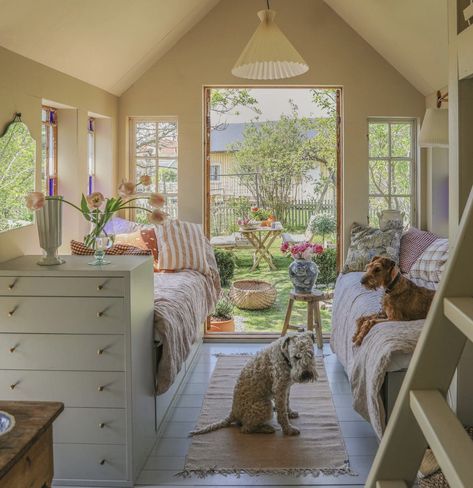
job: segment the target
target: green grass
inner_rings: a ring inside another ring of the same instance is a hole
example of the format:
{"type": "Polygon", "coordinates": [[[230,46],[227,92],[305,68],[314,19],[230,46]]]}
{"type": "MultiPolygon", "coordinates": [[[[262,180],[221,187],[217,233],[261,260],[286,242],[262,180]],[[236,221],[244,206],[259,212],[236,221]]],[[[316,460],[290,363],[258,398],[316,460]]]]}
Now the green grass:
{"type": "MultiPolygon", "coordinates": [[[[259,279],[270,282],[276,287],[277,293],[276,301],[271,308],[264,310],[252,311],[235,308],[234,313],[238,330],[238,321],[244,320],[244,332],[257,333],[280,332],[283,325],[290,291],[293,287],[288,275],[288,267],[292,259],[283,255],[279,249],[280,243],[276,241],[271,248],[271,253],[273,257],[273,262],[278,270],[271,271],[266,262],[262,261],[258,270],[250,271],[253,263],[253,249],[239,249],[234,251],[236,259],[236,267],[234,281],[245,279],[259,279]]],[[[307,325],[307,305],[302,302],[295,302],[291,320],[291,325],[307,325]]],[[[324,333],[329,333],[331,329],[331,312],[321,307],[322,327],[324,333]]]]}

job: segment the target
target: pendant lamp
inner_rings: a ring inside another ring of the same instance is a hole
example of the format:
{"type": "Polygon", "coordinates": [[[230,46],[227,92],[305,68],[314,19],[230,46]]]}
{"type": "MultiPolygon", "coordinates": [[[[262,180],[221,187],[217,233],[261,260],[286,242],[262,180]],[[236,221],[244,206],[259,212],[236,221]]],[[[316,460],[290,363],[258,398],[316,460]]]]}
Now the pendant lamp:
{"type": "Polygon", "coordinates": [[[294,77],[302,74],[308,71],[309,67],[291,43],[279,28],[274,21],[276,12],[270,9],[268,1],[268,9],[259,11],[257,14],[261,22],[246,46],[232,69],[232,74],[237,77],[241,78],[257,80],[274,80],[294,77]]]}

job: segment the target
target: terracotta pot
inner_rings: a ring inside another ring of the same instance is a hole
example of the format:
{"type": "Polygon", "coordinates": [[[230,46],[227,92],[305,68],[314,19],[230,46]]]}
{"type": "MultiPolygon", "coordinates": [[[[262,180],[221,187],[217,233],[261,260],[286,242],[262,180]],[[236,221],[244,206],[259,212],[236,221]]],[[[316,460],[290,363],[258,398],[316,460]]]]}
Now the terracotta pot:
{"type": "Polygon", "coordinates": [[[228,320],[215,320],[211,317],[210,323],[210,327],[209,331],[212,332],[233,332],[235,331],[235,327],[234,318],[232,318],[228,320]]]}

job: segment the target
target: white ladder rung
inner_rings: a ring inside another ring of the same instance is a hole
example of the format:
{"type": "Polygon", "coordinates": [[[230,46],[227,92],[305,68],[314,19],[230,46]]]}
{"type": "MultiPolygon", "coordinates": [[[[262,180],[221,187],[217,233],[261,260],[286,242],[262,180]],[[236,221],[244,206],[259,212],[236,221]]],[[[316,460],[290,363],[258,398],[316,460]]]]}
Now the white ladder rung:
{"type": "Polygon", "coordinates": [[[376,488],[407,488],[407,484],[403,481],[401,480],[398,480],[394,481],[377,481],[376,486],[376,488]]]}
{"type": "Polygon", "coordinates": [[[449,407],[446,401],[438,390],[416,390],[410,392],[410,407],[449,484],[457,488],[470,488],[473,477],[473,442],[469,437],[458,419],[449,407]]]}
{"type": "Polygon", "coordinates": [[[457,297],[453,298],[444,298],[444,313],[447,318],[467,337],[469,341],[473,342],[473,298],[469,297],[457,297]]]}

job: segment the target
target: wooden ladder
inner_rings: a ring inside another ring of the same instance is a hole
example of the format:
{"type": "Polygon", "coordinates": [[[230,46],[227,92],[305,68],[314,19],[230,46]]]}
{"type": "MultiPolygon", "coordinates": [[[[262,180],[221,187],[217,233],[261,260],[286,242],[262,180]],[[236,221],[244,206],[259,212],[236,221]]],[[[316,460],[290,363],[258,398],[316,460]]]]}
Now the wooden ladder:
{"type": "MultiPolygon", "coordinates": [[[[393,411],[380,445],[365,486],[371,488],[400,488],[412,485],[426,449],[430,446],[451,488],[473,488],[473,444],[459,420],[447,404],[446,395],[467,340],[473,342],[473,189],[463,213],[455,246],[451,250],[448,263],[425,323],[393,411]]],[[[473,396],[473,370],[470,390],[473,396]]]]}

